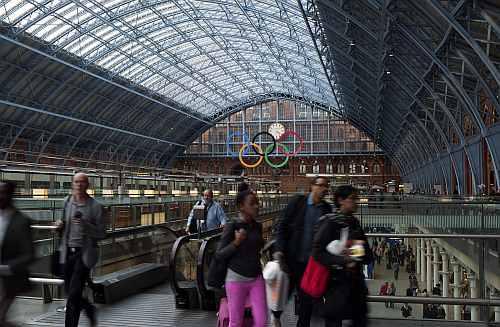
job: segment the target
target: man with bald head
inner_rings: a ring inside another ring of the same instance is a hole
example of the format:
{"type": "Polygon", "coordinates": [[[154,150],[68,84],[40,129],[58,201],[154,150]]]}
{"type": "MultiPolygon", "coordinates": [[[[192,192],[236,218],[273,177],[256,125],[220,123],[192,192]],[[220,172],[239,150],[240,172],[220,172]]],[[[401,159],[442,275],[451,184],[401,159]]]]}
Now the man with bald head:
{"type": "Polygon", "coordinates": [[[89,278],[90,272],[96,263],[98,256],[97,242],[105,237],[105,227],[102,205],[88,195],[89,180],[87,175],[83,173],[78,173],[73,177],[72,186],[72,194],[64,201],[63,218],[58,224],[62,230],[62,235],[60,251],[60,262],[64,264],[64,278],[67,297],[65,327],[78,327],[80,312],[84,308],[92,326],[96,326],[95,308],[86,298],[81,297],[86,282],[89,278]]]}
{"type": "Polygon", "coordinates": [[[194,233],[198,231],[198,226],[200,229],[200,231],[205,231],[214,229],[222,226],[226,224],[227,219],[223,209],[218,202],[213,201],[213,191],[210,189],[206,189],[203,193],[202,199],[198,201],[190,213],[187,224],[186,229],[186,233],[194,233]],[[202,211],[202,215],[196,215],[194,210],[198,210],[202,211]],[[198,216],[203,216],[200,220],[198,216]]]}

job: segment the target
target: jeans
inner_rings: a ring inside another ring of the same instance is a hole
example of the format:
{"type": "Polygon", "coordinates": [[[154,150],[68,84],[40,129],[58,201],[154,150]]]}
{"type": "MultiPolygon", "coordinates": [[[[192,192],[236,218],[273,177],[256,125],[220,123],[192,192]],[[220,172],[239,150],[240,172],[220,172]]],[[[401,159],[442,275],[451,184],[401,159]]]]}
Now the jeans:
{"type": "Polygon", "coordinates": [[[81,310],[84,309],[87,314],[90,318],[94,308],[87,299],[82,297],[83,290],[86,282],[89,278],[90,273],[90,269],[85,266],[82,260],[82,254],[80,250],[73,252],[68,250],[67,259],[64,268],[65,291],[67,295],[67,299],[65,319],[65,327],[77,327],[79,320],[81,310]]]}
{"type": "Polygon", "coordinates": [[[265,327],[267,323],[267,308],[265,288],[264,280],[261,275],[253,281],[247,282],[226,282],[225,286],[227,295],[229,314],[229,327],[239,327],[243,326],[245,307],[248,297],[251,304],[254,327],[265,327]]]}

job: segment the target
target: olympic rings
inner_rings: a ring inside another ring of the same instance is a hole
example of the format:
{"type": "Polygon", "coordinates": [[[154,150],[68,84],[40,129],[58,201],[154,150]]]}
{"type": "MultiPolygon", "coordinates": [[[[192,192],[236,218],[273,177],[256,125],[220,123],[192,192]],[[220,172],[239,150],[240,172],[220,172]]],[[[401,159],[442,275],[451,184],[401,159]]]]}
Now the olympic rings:
{"type": "MultiPolygon", "coordinates": [[[[256,143],[257,138],[261,135],[266,135],[270,136],[273,142],[272,147],[272,148],[273,149],[269,150],[269,153],[275,152],[274,151],[276,147],[276,140],[273,135],[266,131],[263,131],[258,133],[253,137],[252,142],[253,144],[257,144],[256,143]]],[[[259,155],[259,156],[264,157],[268,151],[266,149],[266,153],[260,153],[255,149],[257,148],[253,147],[254,152],[259,155]]]]}
{"type": "MultiPolygon", "coordinates": [[[[272,144],[269,144],[265,151],[265,155],[264,158],[267,164],[271,167],[277,169],[282,167],[286,165],[287,164],[290,157],[291,156],[285,156],[285,160],[281,163],[279,164],[275,164],[271,162],[268,156],[268,154],[272,152],[270,149],[270,148],[272,144]]],[[[283,144],[279,143],[275,143],[277,147],[278,146],[281,146],[285,152],[286,153],[290,152],[289,151],[287,147],[283,144]]]]}
{"type": "Polygon", "coordinates": [[[243,156],[243,151],[250,145],[255,148],[261,152],[262,152],[262,148],[258,144],[254,143],[249,143],[251,144],[245,143],[247,144],[243,144],[239,151],[239,158],[240,162],[244,167],[249,168],[254,168],[260,165],[264,157],[260,156],[256,163],[252,164],[248,164],[243,161],[242,154],[243,156]]]}
{"type": "Polygon", "coordinates": [[[271,168],[278,169],[284,167],[288,162],[290,157],[293,157],[299,154],[303,150],[304,140],[296,131],[287,130],[277,139],[270,133],[265,131],[259,132],[252,138],[252,142],[249,142],[249,137],[247,132],[237,131],[229,132],[228,135],[226,145],[228,154],[235,156],[237,155],[242,166],[246,168],[257,168],[264,160],[271,168]],[[293,136],[299,143],[294,152],[290,152],[289,148],[281,141],[285,140],[288,136],[293,136]],[[267,145],[264,151],[261,146],[257,143],[257,138],[262,135],[266,135],[271,137],[272,143],[267,145]],[[245,162],[243,156],[249,154],[249,147],[251,146],[254,153],[259,156],[258,160],[254,163],[249,163],[245,162]],[[284,154],[285,158],[281,163],[273,163],[269,157],[276,150],[284,154]],[[242,144],[237,154],[232,151],[232,145],[237,143],[231,140],[236,136],[242,136],[242,144]]]}
{"type": "Polygon", "coordinates": [[[297,133],[295,131],[287,130],[289,131],[285,131],[279,138],[278,141],[282,141],[283,140],[288,136],[293,136],[299,140],[299,145],[296,150],[292,153],[289,153],[288,150],[286,150],[285,155],[286,157],[295,156],[299,153],[300,153],[303,147],[304,141],[302,137],[297,133]]]}

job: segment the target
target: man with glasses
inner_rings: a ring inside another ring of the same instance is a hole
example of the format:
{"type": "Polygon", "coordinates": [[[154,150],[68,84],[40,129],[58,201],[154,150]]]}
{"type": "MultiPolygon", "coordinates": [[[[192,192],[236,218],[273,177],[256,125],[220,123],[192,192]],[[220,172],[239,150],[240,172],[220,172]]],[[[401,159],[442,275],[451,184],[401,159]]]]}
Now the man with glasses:
{"type": "Polygon", "coordinates": [[[298,297],[298,317],[297,327],[309,327],[312,313],[313,299],[300,289],[300,282],[304,273],[308,260],[312,250],[312,245],[315,227],[321,216],[332,212],[331,206],[323,198],[328,194],[330,186],[328,178],[323,177],[317,177],[312,180],[309,194],[305,195],[300,195],[292,199],[286,208],[282,217],[275,226],[274,235],[275,241],[273,258],[279,261],[282,268],[290,273],[290,289],[296,288],[298,297]]]}
{"type": "Polygon", "coordinates": [[[63,212],[63,220],[58,222],[58,226],[62,231],[62,236],[60,250],[60,263],[64,264],[64,276],[67,298],[65,322],[65,327],[77,327],[82,308],[89,318],[91,326],[97,326],[95,307],[82,295],[85,284],[89,279],[91,270],[97,262],[98,255],[97,242],[105,237],[105,225],[103,215],[103,208],[101,204],[88,195],[89,180],[87,175],[83,173],[78,173],[73,177],[72,188],[72,195],[65,200],[63,212]]]}

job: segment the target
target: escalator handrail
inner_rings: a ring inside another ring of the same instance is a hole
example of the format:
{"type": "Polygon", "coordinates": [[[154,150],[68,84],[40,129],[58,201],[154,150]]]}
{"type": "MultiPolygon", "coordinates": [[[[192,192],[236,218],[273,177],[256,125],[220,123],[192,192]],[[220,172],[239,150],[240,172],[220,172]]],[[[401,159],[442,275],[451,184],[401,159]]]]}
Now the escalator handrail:
{"type": "Polygon", "coordinates": [[[204,265],[207,249],[208,244],[213,241],[218,242],[222,234],[221,232],[217,234],[205,239],[201,245],[198,256],[197,265],[197,287],[201,297],[207,296],[209,291],[206,286],[205,279],[205,267],[204,265]]]}
{"type": "Polygon", "coordinates": [[[170,281],[171,288],[174,294],[180,294],[184,288],[180,287],[180,286],[176,278],[177,277],[176,261],[177,256],[179,251],[185,243],[192,241],[200,242],[200,240],[207,236],[220,235],[222,231],[222,228],[218,228],[213,230],[208,231],[198,234],[191,234],[182,236],[177,238],[172,248],[169,259],[169,263],[170,277],[171,283],[170,281]]]}
{"type": "MultiPolygon", "coordinates": [[[[201,245],[199,251],[197,263],[197,287],[201,297],[206,296],[209,291],[206,286],[204,278],[205,277],[204,272],[204,261],[206,254],[207,247],[210,242],[214,241],[218,242],[218,241],[222,235],[222,229],[218,229],[221,231],[219,233],[215,234],[210,237],[205,239],[201,245]]],[[[273,219],[270,218],[260,220],[258,222],[262,223],[273,219]]]]}

